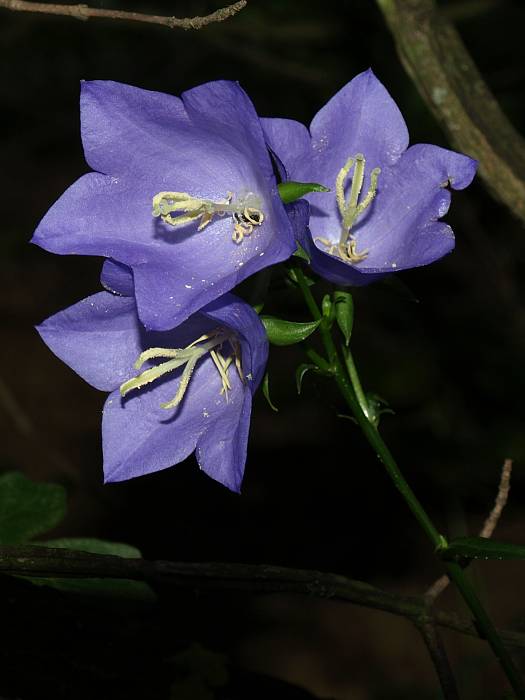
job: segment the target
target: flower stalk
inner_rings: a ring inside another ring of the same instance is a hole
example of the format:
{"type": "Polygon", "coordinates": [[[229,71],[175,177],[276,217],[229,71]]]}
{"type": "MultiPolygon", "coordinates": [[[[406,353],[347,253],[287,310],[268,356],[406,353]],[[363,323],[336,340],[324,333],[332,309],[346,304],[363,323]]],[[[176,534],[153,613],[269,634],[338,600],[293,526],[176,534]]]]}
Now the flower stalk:
{"type": "MultiPolygon", "coordinates": [[[[330,325],[324,318],[319,327],[321,338],[332,369],[332,374],[343,398],[351,410],[362,432],[384,466],[392,481],[437,552],[441,551],[447,547],[447,542],[444,536],[440,534],[404,477],[388,447],[363,408],[363,404],[366,400],[351,353],[345,354],[345,362],[347,373],[338,353],[331,331],[330,325]]],[[[525,685],[521,676],[501,638],[461,566],[453,561],[446,565],[447,572],[469,609],[475,620],[478,628],[491,647],[518,698],[525,698],[525,685]]],[[[294,268],[297,283],[309,310],[315,321],[322,317],[320,309],[308,285],[302,270],[298,266],[294,268]]]]}

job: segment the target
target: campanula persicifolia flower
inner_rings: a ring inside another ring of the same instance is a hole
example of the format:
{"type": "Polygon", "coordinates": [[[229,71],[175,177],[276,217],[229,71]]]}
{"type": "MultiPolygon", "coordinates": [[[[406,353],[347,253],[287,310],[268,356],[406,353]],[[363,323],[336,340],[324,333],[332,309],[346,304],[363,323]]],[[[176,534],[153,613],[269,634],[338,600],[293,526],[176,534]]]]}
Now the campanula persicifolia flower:
{"type": "Polygon", "coordinates": [[[205,473],[234,491],[239,491],[245,466],[252,397],[263,375],[268,353],[268,342],[264,328],[253,308],[230,293],[208,304],[172,331],[147,331],[138,319],[134,298],[100,292],[47,319],[37,329],[51,350],[91,385],[103,391],[111,392],[104,406],[102,428],[105,482],[121,481],[167,468],[182,461],[194,451],[199,465],[205,473]]]}
{"type": "Polygon", "coordinates": [[[421,144],[408,147],[408,131],[400,111],[380,81],[369,70],[356,77],[344,87],[317,113],[308,129],[300,122],[284,119],[262,119],[268,144],[284,165],[289,179],[304,182],[314,181],[330,187],[331,193],[307,195],[311,205],[309,230],[300,241],[311,257],[312,268],[333,283],[345,285],[365,284],[386,273],[429,264],[454,249],[454,237],[450,226],[438,220],[448,212],[451,198],[450,188],[462,189],[469,185],[475,174],[477,163],[469,157],[433,145],[421,144]]]}
{"type": "Polygon", "coordinates": [[[292,227],[278,193],[276,181],[260,122],[251,101],[237,83],[225,81],[210,82],[185,92],[180,98],[108,81],[82,82],[81,97],[81,131],[86,160],[94,171],[83,176],[58,199],[37,228],[32,241],[49,251],[61,254],[100,255],[131,267],[139,318],[151,330],[168,330],[260,269],[289,257],[295,249],[292,227]]]}

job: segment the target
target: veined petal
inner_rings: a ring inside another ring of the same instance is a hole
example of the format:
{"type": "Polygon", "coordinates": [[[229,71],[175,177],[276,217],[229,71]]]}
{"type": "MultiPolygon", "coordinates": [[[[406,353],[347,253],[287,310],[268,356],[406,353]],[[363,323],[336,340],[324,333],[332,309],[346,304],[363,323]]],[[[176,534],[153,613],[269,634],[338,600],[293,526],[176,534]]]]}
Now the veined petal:
{"type": "MultiPolygon", "coordinates": [[[[243,405],[245,391],[240,379],[234,372],[230,372],[231,390],[226,398],[225,394],[220,394],[221,386],[220,378],[210,357],[206,357],[197,366],[181,404],[175,409],[165,410],[159,405],[172,399],[177,390],[179,373],[166,376],[165,380],[123,399],[117,391],[109,396],[104,408],[102,431],[103,435],[104,471],[106,482],[121,481],[164,469],[180,462],[192,453],[201,437],[219,420],[231,434],[236,431],[239,418],[239,406],[243,405]]],[[[231,489],[230,465],[224,464],[222,474],[215,477],[231,489]]]]}
{"type": "Polygon", "coordinates": [[[81,81],[81,131],[86,161],[94,170],[110,175],[117,176],[129,171],[140,169],[142,163],[156,156],[163,159],[175,148],[173,133],[175,128],[187,127],[188,119],[181,100],[171,95],[142,89],[112,81],[81,81]]]}
{"type": "Polygon", "coordinates": [[[86,381],[96,388],[105,391],[112,391],[128,378],[133,370],[134,361],[142,350],[134,300],[130,298],[118,297],[107,292],[101,292],[87,298],[47,319],[36,328],[47,346],[86,381]]]}
{"type": "Polygon", "coordinates": [[[356,230],[357,249],[370,249],[367,258],[355,267],[360,271],[375,272],[407,268],[429,264],[452,250],[454,246],[454,239],[451,227],[437,220],[446,214],[450,205],[451,195],[448,185],[456,189],[463,189],[471,183],[476,171],[477,162],[464,155],[432,145],[420,144],[409,148],[396,165],[382,173],[378,193],[369,216],[364,216],[356,230]]]}
{"type": "Polygon", "coordinates": [[[252,396],[251,392],[246,390],[241,401],[229,401],[217,419],[199,439],[196,448],[196,458],[201,468],[207,475],[223,484],[233,491],[240,492],[246,459],[251,412],[252,396]]]}

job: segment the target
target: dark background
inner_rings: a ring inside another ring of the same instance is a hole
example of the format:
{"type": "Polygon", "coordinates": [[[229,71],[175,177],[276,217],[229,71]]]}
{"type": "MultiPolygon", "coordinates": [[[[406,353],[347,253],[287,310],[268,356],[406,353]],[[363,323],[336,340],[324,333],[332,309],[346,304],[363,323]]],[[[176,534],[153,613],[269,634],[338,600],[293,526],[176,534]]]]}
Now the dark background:
{"type": "MultiPolygon", "coordinates": [[[[195,32],[104,20],[80,21],[0,10],[0,187],[2,192],[0,302],[2,336],[0,374],[1,470],[17,469],[36,479],[63,483],[69,494],[69,517],[57,535],[91,535],[133,543],[149,558],[261,562],[338,572],[401,592],[421,593],[440,572],[430,548],[353,423],[336,417],[343,407],[327,382],[307,376],[302,397],[295,396],[294,367],[302,361],[297,348],[273,349],[270,361],[272,397],[280,412],[273,413],[260,395],[255,406],[243,494],[239,498],[200,473],[193,458],[174,468],[127,483],[103,487],[99,425],[104,396],[88,386],[48,351],[32,328],[39,321],[98,289],[99,259],[54,256],[26,244],[40,218],[70,183],[87,171],[79,136],[79,79],[111,79],[175,94],[200,83],[219,78],[240,80],[261,115],[291,117],[307,123],[330,96],[357,73],[371,66],[402,109],[414,142],[448,143],[399,64],[391,38],[374,1],[252,1],[235,19],[195,32]]],[[[403,273],[394,282],[357,290],[354,351],[365,385],[388,400],[396,415],[383,418],[382,431],[412,485],[443,532],[475,535],[492,503],[504,457],[515,459],[512,494],[497,536],[524,543],[524,331],[523,284],[525,241],[523,227],[477,183],[464,192],[455,193],[448,219],[457,235],[456,253],[430,267],[403,273]]],[[[236,667],[283,679],[320,697],[347,700],[439,697],[425,649],[410,624],[382,613],[289,597],[175,599],[167,616],[117,619],[94,615],[94,629],[81,628],[83,616],[67,602],[40,594],[23,623],[27,633],[18,638],[20,617],[12,617],[11,642],[0,690],[10,697],[168,697],[170,655],[193,639],[228,656],[236,667]],[[41,615],[49,604],[65,611],[60,632],[68,642],[46,640],[52,622],[41,615]]],[[[516,128],[525,131],[525,46],[522,40],[525,6],[520,0],[449,0],[440,6],[454,20],[483,75],[516,128]]],[[[519,562],[475,567],[476,580],[497,622],[525,629],[524,566],[519,562]]],[[[465,698],[503,697],[504,681],[483,643],[445,635],[465,698]]],[[[189,16],[205,14],[221,5],[213,2],[95,2],[93,6],[189,16]]],[[[289,318],[307,319],[294,292],[275,283],[268,307],[289,318]]],[[[236,670],[247,687],[239,697],[254,698],[265,686],[236,670]]],[[[296,697],[290,688],[269,686],[263,697],[296,697]]],[[[442,603],[461,605],[449,591],[442,603]]]]}

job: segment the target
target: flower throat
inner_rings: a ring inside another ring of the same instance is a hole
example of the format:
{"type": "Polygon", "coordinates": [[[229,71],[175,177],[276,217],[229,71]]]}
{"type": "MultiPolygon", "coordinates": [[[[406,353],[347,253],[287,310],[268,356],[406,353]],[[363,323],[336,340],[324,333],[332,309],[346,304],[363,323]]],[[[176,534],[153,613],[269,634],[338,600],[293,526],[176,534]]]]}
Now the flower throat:
{"type": "Polygon", "coordinates": [[[229,367],[233,362],[242,382],[244,379],[241,363],[241,349],[239,343],[233,334],[223,329],[219,328],[202,335],[185,348],[150,348],[141,353],[134,365],[136,370],[140,370],[146,361],[162,358],[166,360],[157,365],[150,367],[137,376],[126,381],[120,387],[120,393],[122,397],[126,396],[130,391],[140,389],[163,376],[180,367],[185,365],[175,397],[171,400],[159,405],[166,410],[177,407],[182,401],[191,380],[193,372],[198,361],[208,353],[212,359],[219,374],[222,385],[220,393],[228,397],[228,391],[232,389],[228,374],[229,367]],[[229,354],[224,354],[224,346],[227,342],[232,350],[229,354]]]}
{"type": "Polygon", "coordinates": [[[377,167],[373,168],[370,174],[370,184],[366,195],[359,201],[363,187],[366,158],[360,153],[348,159],[338,174],[336,180],[336,199],[340,216],[342,221],[339,241],[335,243],[325,237],[318,237],[314,239],[326,246],[329,254],[339,256],[344,262],[357,263],[365,259],[368,254],[368,249],[357,253],[357,243],[351,232],[353,226],[361,214],[369,207],[377,193],[377,184],[381,169],[377,167]],[[352,168],[354,169],[350,191],[348,198],[345,197],[345,186],[352,168]]]}

